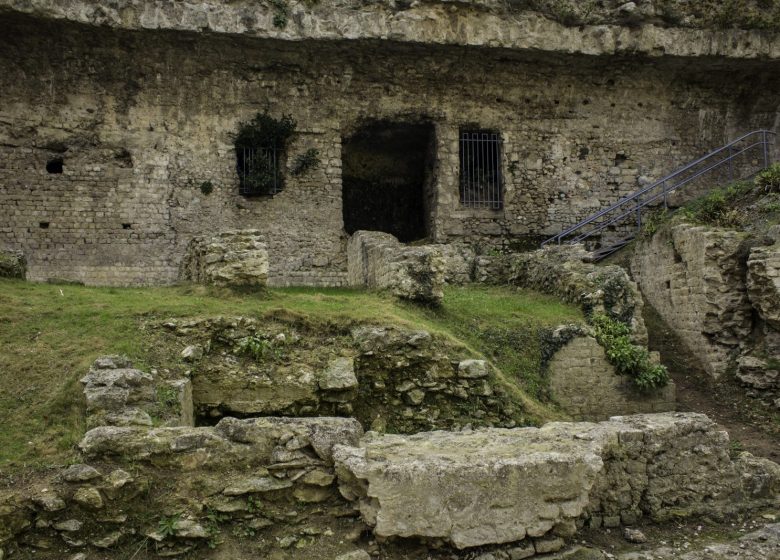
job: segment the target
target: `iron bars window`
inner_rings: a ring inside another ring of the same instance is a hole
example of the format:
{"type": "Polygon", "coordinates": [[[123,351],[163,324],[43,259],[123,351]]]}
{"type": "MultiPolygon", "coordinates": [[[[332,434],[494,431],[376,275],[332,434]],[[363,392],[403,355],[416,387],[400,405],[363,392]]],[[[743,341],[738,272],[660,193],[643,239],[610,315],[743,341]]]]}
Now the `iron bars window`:
{"type": "Polygon", "coordinates": [[[484,130],[460,131],[460,201],[462,205],[475,208],[485,208],[497,210],[503,208],[503,194],[501,166],[501,141],[499,132],[484,130]]]}
{"type": "Polygon", "coordinates": [[[236,152],[237,160],[237,169],[240,180],[240,194],[248,196],[275,195],[281,191],[283,183],[280,175],[278,151],[275,143],[268,146],[258,147],[237,146],[236,152]]]}

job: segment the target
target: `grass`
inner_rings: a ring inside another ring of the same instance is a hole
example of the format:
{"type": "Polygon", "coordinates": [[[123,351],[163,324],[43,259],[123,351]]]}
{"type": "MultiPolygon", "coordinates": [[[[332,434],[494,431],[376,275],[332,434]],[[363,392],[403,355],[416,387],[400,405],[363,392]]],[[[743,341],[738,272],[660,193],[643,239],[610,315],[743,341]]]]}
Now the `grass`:
{"type": "MultiPolygon", "coordinates": [[[[38,468],[65,463],[75,459],[74,447],[84,433],[83,398],[79,381],[96,357],[106,354],[127,354],[141,369],[159,365],[149,336],[141,327],[144,319],[221,315],[268,316],[300,318],[316,324],[384,323],[423,328],[461,341],[476,352],[490,356],[505,374],[503,381],[519,394],[524,387],[532,393],[539,380],[533,363],[537,349],[532,334],[543,327],[582,320],[580,311],[549,296],[506,288],[473,287],[448,289],[442,309],[433,310],[406,304],[385,295],[356,290],[289,288],[260,293],[238,293],[187,286],[160,288],[98,288],[73,285],[38,284],[0,278],[0,471],[12,468],[38,468]],[[518,344],[506,349],[497,333],[518,333],[518,344]]],[[[537,416],[550,415],[544,407],[524,397],[537,416]]]]}

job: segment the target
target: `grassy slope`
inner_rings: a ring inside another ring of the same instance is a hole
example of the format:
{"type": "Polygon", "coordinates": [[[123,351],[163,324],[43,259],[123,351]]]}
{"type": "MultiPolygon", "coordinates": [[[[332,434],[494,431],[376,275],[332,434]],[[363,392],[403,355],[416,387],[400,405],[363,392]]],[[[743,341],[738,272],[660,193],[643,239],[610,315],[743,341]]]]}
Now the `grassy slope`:
{"type": "MultiPolygon", "coordinates": [[[[579,311],[548,296],[500,288],[449,288],[442,310],[433,311],[398,302],[388,296],[345,289],[276,289],[267,294],[242,294],[191,287],[128,289],[39,284],[0,279],[0,471],[5,467],[44,466],[68,460],[84,429],[80,379],[96,356],[111,353],[128,354],[140,367],[151,367],[147,335],[139,328],[142,319],[211,315],[262,316],[282,310],[316,321],[343,323],[372,322],[398,324],[423,328],[459,339],[478,352],[490,353],[499,367],[522,377],[531,371],[534,348],[530,343],[527,359],[520,348],[499,355],[477,332],[478,328],[528,332],[529,325],[546,326],[582,320],[579,311]]],[[[550,414],[543,406],[526,399],[533,412],[543,417],[550,414]]]]}

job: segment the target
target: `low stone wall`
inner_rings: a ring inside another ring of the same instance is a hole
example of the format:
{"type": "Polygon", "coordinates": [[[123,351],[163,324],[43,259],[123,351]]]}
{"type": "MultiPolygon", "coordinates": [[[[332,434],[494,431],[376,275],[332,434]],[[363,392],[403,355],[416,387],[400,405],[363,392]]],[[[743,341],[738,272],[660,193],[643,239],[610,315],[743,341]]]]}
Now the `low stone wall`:
{"type": "Polygon", "coordinates": [[[728,435],[704,415],[686,413],[620,417],[598,424],[574,423],[552,423],[541,428],[497,429],[457,432],[428,432],[410,436],[367,434],[357,446],[335,446],[334,458],[343,496],[356,502],[364,520],[378,536],[420,537],[446,540],[458,548],[512,542],[515,550],[528,552],[525,556],[555,550],[585,522],[594,527],[635,523],[643,515],[655,520],[734,511],[771,502],[780,490],[780,465],[744,454],[734,462],[729,457],[728,435]]]}
{"type": "Polygon", "coordinates": [[[524,403],[509,395],[488,362],[473,358],[470,351],[426,331],[374,326],[361,326],[336,332],[320,333],[298,326],[243,317],[219,317],[208,319],[183,319],[166,321],[157,329],[163,346],[184,348],[183,356],[192,368],[194,410],[201,423],[214,423],[224,416],[354,416],[365,426],[378,430],[405,433],[435,429],[457,429],[465,425],[512,427],[525,420],[524,403]],[[255,346],[250,350],[248,340],[255,346]]]}
{"type": "Polygon", "coordinates": [[[220,233],[211,237],[197,236],[190,242],[180,268],[180,279],[202,284],[222,286],[244,286],[261,287],[266,285],[268,278],[269,261],[267,248],[261,232],[254,230],[234,230],[220,233]]]}
{"type": "MultiPolygon", "coordinates": [[[[676,410],[676,389],[674,383],[670,381],[666,386],[650,393],[639,391],[630,377],[618,374],[612,364],[608,361],[604,350],[592,336],[577,336],[560,349],[552,358],[547,367],[547,373],[553,398],[569,416],[576,420],[599,421],[613,416],[657,412],[667,412],[676,410]]],[[[657,364],[660,356],[653,354],[657,364]]]]}
{"type": "MultiPolygon", "coordinates": [[[[643,515],[655,520],[735,511],[768,504],[780,490],[780,465],[744,454],[734,462],[728,456],[728,436],[702,414],[665,414],[615,418],[605,423],[553,423],[540,428],[524,428],[426,432],[408,436],[365,434],[354,418],[316,417],[222,418],[214,427],[123,425],[100,425],[88,431],[78,446],[88,464],[74,464],[21,490],[0,492],[0,548],[14,557],[35,549],[38,558],[64,558],[78,551],[116,556],[136,538],[143,536],[160,556],[176,556],[218,545],[220,530],[261,532],[270,558],[318,533],[308,525],[316,519],[330,531],[331,551],[353,548],[349,534],[363,533],[365,525],[349,520],[358,513],[376,535],[444,540],[458,548],[485,546],[516,559],[557,550],[587,522],[593,527],[633,523],[643,515]],[[306,519],[306,527],[296,526],[296,518],[306,519]]],[[[93,421],[96,401],[118,401],[123,406],[148,402],[154,377],[135,370],[121,357],[100,358],[85,378],[85,393],[93,421]]],[[[458,365],[459,378],[482,380],[484,364],[469,360],[458,365]]],[[[376,330],[365,333],[366,355],[387,337],[376,330]]]]}
{"type": "Polygon", "coordinates": [[[347,246],[348,258],[348,281],[351,286],[364,286],[370,289],[388,290],[398,297],[427,304],[439,304],[443,298],[444,272],[444,260],[437,246],[409,246],[402,244],[391,234],[380,232],[358,231],[351,236],[347,246]]]}

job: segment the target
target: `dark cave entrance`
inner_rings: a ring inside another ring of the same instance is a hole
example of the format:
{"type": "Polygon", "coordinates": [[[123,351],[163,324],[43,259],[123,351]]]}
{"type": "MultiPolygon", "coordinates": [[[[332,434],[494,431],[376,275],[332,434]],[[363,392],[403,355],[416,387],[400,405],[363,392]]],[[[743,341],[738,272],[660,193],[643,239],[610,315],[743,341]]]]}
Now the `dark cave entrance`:
{"type": "Polygon", "coordinates": [[[409,242],[426,238],[429,231],[429,214],[433,168],[435,157],[434,126],[429,123],[398,123],[383,121],[376,121],[360,128],[356,133],[342,140],[343,216],[346,232],[350,235],[359,230],[381,231],[393,234],[402,242],[409,242]]]}

